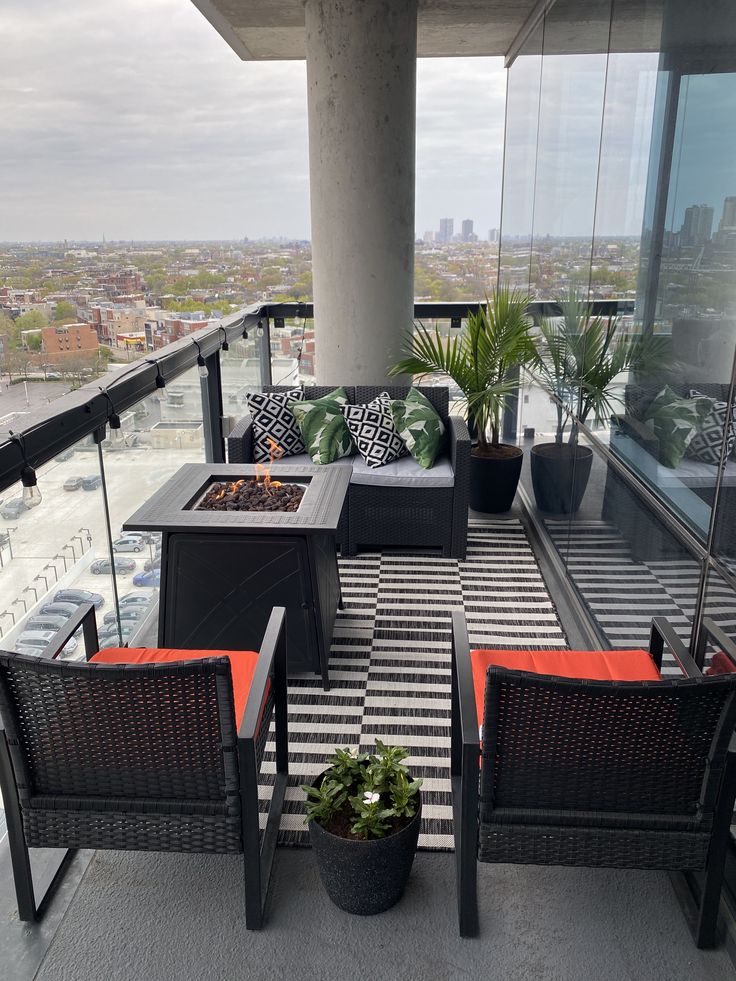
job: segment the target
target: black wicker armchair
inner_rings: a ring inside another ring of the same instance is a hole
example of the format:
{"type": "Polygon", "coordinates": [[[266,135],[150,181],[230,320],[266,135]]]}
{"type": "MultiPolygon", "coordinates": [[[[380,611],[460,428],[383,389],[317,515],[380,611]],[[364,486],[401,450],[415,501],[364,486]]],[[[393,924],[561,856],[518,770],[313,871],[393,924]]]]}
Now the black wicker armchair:
{"type": "MultiPolygon", "coordinates": [[[[705,678],[666,621],[654,618],[650,645],[651,665],[642,662],[644,652],[581,652],[590,665],[594,653],[604,660],[590,676],[598,680],[579,680],[569,675],[571,653],[565,670],[540,674],[498,666],[512,662],[509,652],[473,652],[472,661],[463,614],[453,614],[452,717],[451,761],[460,935],[477,935],[477,862],[658,869],[687,873],[687,891],[677,876],[679,897],[697,897],[693,931],[698,947],[714,947],[725,858],[736,791],[736,674],[705,678]],[[685,678],[661,680],[658,676],[665,642],[678,662],[685,678]],[[636,677],[650,680],[599,680],[608,676],[636,677]],[[619,675],[616,667],[617,657],[626,667],[619,675]],[[487,663],[491,665],[479,673],[479,663],[487,663]]],[[[736,651],[713,623],[705,624],[735,664],[736,651]]],[[[552,652],[525,652],[533,662],[553,664],[552,652]]]]}
{"type": "MultiPolygon", "coordinates": [[[[77,848],[226,853],[243,853],[245,864],[245,922],[248,929],[261,928],[287,778],[286,638],[284,609],[276,608],[271,615],[259,653],[239,652],[220,657],[194,652],[102,651],[107,663],[83,663],[0,652],[0,776],[20,920],[31,921],[41,916],[51,890],[36,900],[29,848],[66,848],[65,859],[77,848]],[[258,776],[271,719],[275,715],[276,779],[262,843],[259,828],[258,776]],[[117,657],[120,662],[142,658],[150,663],[108,663],[117,657]]],[[[84,627],[88,659],[97,653],[94,607],[88,603],[54,636],[57,653],[80,624],[84,627]]]]}
{"type": "MultiPolygon", "coordinates": [[[[467,545],[471,442],[466,423],[459,417],[449,415],[449,392],[447,388],[426,386],[418,389],[430,400],[445,424],[447,435],[446,455],[452,468],[452,486],[388,486],[380,480],[381,469],[375,470],[376,481],[351,481],[337,536],[343,555],[354,555],[360,547],[419,548],[441,548],[443,556],[464,559],[467,545]]],[[[253,463],[253,435],[251,418],[247,415],[233,427],[228,439],[228,458],[230,463],[253,463]]],[[[392,398],[402,398],[408,393],[408,386],[370,386],[353,388],[348,386],[346,390],[350,401],[358,404],[370,401],[382,391],[387,391],[392,398]]],[[[304,389],[306,399],[320,398],[332,391],[335,386],[312,386],[304,389]]],[[[290,386],[265,386],[265,392],[287,392],[290,386]]],[[[293,463],[295,458],[289,458],[283,463],[293,463]]],[[[330,465],[345,465],[348,460],[330,465]]]]}

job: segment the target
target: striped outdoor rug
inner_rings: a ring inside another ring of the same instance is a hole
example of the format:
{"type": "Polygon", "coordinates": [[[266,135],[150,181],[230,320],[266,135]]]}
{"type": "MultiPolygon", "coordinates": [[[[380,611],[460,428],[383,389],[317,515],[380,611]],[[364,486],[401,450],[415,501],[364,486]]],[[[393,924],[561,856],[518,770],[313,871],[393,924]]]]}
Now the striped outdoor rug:
{"type": "MultiPolygon", "coordinates": [[[[315,679],[293,680],[289,687],[290,775],[281,827],[281,844],[308,845],[301,784],[310,781],[324,768],[326,759],[337,745],[370,750],[377,735],[385,742],[407,746],[412,773],[423,778],[423,823],[418,846],[442,851],[453,847],[449,765],[450,729],[450,612],[465,609],[471,645],[529,649],[565,647],[567,643],[520,521],[509,519],[470,524],[467,560],[461,562],[428,554],[369,553],[339,560],[345,607],[338,615],[330,660],[331,691],[325,693],[315,679]]],[[[271,791],[265,780],[274,772],[273,744],[268,745],[264,767],[264,785],[259,789],[264,812],[271,791]]]]}
{"type": "MultiPolygon", "coordinates": [[[[600,625],[614,648],[622,649],[647,646],[652,616],[665,616],[683,640],[689,644],[695,602],[700,578],[700,563],[684,554],[676,558],[646,562],[634,560],[627,543],[614,526],[602,520],[575,520],[571,526],[567,520],[546,519],[546,526],[551,536],[567,559],[569,573],[589,609],[600,625]]],[[[714,577],[711,581],[705,611],[731,635],[736,628],[736,614],[731,587],[714,577]]],[[[662,674],[681,675],[673,659],[665,654],[662,674]]]]}

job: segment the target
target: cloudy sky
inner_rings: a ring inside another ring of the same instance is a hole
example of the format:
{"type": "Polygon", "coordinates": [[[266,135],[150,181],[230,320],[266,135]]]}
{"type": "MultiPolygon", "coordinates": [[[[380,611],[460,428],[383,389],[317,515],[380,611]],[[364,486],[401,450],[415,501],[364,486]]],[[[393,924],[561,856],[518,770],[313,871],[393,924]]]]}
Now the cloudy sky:
{"type": "MultiPolygon", "coordinates": [[[[3,0],[0,9],[3,66],[0,75],[0,240],[119,239],[180,239],[278,236],[308,238],[309,218],[305,67],[303,63],[242,63],[188,0],[3,0]]],[[[421,60],[418,69],[417,172],[417,231],[438,227],[440,217],[473,218],[480,236],[499,223],[506,76],[500,59],[421,60]]]]}

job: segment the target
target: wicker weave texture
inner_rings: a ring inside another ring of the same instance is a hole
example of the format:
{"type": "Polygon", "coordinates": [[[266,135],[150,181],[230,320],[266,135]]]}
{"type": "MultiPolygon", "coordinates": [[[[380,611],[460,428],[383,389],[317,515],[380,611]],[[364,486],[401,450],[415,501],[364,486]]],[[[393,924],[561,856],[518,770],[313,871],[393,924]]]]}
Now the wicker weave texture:
{"type": "Polygon", "coordinates": [[[557,826],[483,824],[480,829],[478,858],[482,861],[500,863],[677,870],[702,869],[705,864],[711,838],[709,833],[666,832],[640,831],[621,829],[578,828],[570,829],[557,826]]]}
{"type": "Polygon", "coordinates": [[[564,813],[582,813],[587,824],[619,823],[613,817],[626,814],[628,826],[660,828],[678,818],[684,826],[709,829],[734,717],[736,679],[696,679],[637,683],[579,682],[490,668],[486,681],[483,759],[481,786],[481,821],[494,822],[496,808],[506,824],[516,812],[520,823],[545,823],[545,811],[564,812],[553,822],[565,824],[564,813]]]}

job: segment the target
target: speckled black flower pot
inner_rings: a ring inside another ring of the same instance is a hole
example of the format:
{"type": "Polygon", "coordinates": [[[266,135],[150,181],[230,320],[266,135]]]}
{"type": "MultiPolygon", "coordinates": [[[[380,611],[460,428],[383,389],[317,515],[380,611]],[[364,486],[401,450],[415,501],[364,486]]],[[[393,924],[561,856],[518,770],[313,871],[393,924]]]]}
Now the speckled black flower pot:
{"type": "Polygon", "coordinates": [[[383,838],[363,841],[344,838],[333,834],[314,821],[308,823],[311,842],[322,882],[331,900],[342,910],[356,915],[373,915],[389,909],[401,898],[408,880],[417,846],[421,817],[421,798],[416,814],[401,831],[383,838]]]}

